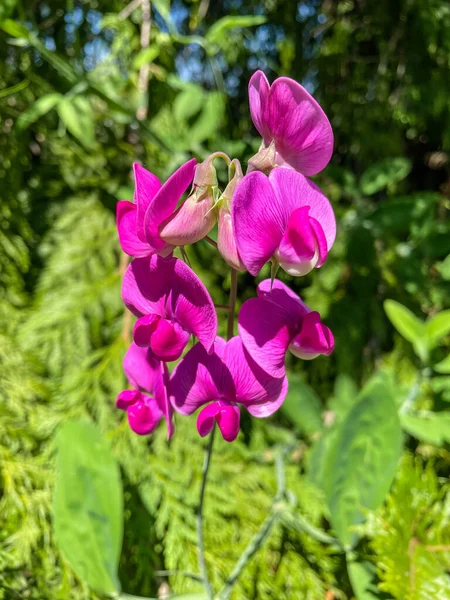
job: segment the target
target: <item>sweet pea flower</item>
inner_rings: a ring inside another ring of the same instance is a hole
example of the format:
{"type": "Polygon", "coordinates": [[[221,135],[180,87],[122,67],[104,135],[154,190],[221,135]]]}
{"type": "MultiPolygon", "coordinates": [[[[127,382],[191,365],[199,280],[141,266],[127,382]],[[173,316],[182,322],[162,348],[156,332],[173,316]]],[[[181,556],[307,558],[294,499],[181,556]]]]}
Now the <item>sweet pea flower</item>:
{"type": "Polygon", "coordinates": [[[288,273],[295,276],[304,275],[314,268],[322,266],[335,239],[336,225],[333,210],[329,202],[320,189],[311,181],[296,171],[284,168],[276,168],[267,176],[260,172],[252,172],[246,175],[239,185],[234,195],[231,214],[236,238],[238,252],[244,265],[253,276],[257,275],[267,261],[271,259],[288,273]]]}
{"type": "Polygon", "coordinates": [[[231,214],[231,208],[234,194],[238,185],[243,178],[242,169],[240,163],[236,158],[232,160],[229,169],[230,180],[217,204],[219,212],[218,229],[218,238],[217,236],[218,249],[225,261],[233,268],[239,271],[244,271],[245,267],[238,252],[231,214]]]}
{"type": "Polygon", "coordinates": [[[251,116],[254,124],[263,139],[263,147],[250,163],[251,171],[253,162],[256,169],[267,170],[278,165],[288,166],[308,176],[316,174],[326,167],[332,156],[334,142],[332,128],[323,110],[310,94],[300,84],[286,77],[277,78],[271,86],[263,72],[257,71],[249,81],[249,99],[251,116]]]}
{"type": "Polygon", "coordinates": [[[163,256],[168,256],[173,250],[173,245],[169,244],[159,236],[159,227],[173,212],[179,200],[191,183],[193,178],[196,160],[192,159],[183,165],[169,177],[167,181],[162,185],[157,177],[137,163],[133,164],[135,184],[134,202],[122,201],[117,203],[116,220],[120,244],[125,253],[133,257],[144,257],[157,253],[163,256]]]}
{"type": "Polygon", "coordinates": [[[197,337],[209,352],[212,348],[217,331],[217,318],[213,302],[206,288],[194,272],[181,260],[173,257],[165,258],[154,255],[150,257],[135,259],[128,267],[123,280],[122,295],[125,304],[133,314],[139,317],[135,325],[133,335],[135,343],[142,347],[150,347],[155,356],[160,360],[166,362],[178,360],[189,340],[191,334],[197,337]]]}
{"type": "Polygon", "coordinates": [[[334,338],[329,328],[321,323],[320,314],[310,309],[293,291],[280,281],[275,279],[272,286],[269,278],[259,284],[257,288],[258,297],[247,300],[240,309],[238,320],[238,329],[244,346],[251,357],[269,374],[275,377],[282,377],[285,372],[285,354],[288,349],[297,357],[307,360],[315,358],[321,354],[328,356],[334,351],[334,338]]]}
{"type": "Polygon", "coordinates": [[[169,379],[166,365],[157,359],[148,348],[141,348],[132,342],[124,358],[123,365],[126,376],[133,389],[123,390],[117,397],[116,406],[127,413],[129,425],[134,432],[140,435],[146,435],[152,433],[161,419],[165,418],[167,426],[167,436],[170,440],[174,430],[172,419],[173,409],[168,399],[167,386],[169,379]]]}
{"type": "Polygon", "coordinates": [[[271,377],[253,360],[243,346],[241,339],[237,336],[226,342],[223,338],[217,337],[212,354],[208,354],[202,345],[197,343],[185,356],[175,369],[170,380],[170,399],[175,410],[184,415],[189,415],[204,405],[198,416],[197,427],[199,434],[203,437],[210,433],[216,421],[225,440],[229,442],[236,440],[240,426],[240,414],[239,405],[244,406],[250,414],[256,417],[267,417],[276,411],[281,405],[286,397],[288,386],[287,378],[283,375],[279,378],[271,377]]]}

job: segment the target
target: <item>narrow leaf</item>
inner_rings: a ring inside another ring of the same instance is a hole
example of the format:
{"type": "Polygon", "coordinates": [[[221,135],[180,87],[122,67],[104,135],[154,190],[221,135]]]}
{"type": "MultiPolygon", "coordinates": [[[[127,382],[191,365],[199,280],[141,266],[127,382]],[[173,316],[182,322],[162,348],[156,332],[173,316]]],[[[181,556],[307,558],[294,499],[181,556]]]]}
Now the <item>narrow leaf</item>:
{"type": "Polygon", "coordinates": [[[351,584],[357,600],[378,600],[379,596],[377,587],[373,581],[376,576],[376,566],[369,562],[357,562],[351,559],[347,555],[347,568],[351,584]]]}
{"type": "Polygon", "coordinates": [[[437,346],[443,338],[450,333],[450,310],[445,310],[428,319],[425,323],[425,326],[427,342],[427,346],[431,349],[437,346]]]}
{"type": "Polygon", "coordinates": [[[94,117],[89,102],[86,98],[79,96],[64,98],[58,105],[58,112],[61,119],[64,123],[71,134],[83,145],[88,148],[93,146],[95,139],[95,130],[94,117]]]}
{"type": "Polygon", "coordinates": [[[425,329],[425,324],[418,318],[407,308],[401,304],[393,300],[386,300],[384,303],[384,309],[390,321],[401,335],[407,340],[415,345],[419,346],[423,343],[426,334],[425,329]]]}
{"type": "Polygon", "coordinates": [[[436,372],[444,374],[450,374],[450,355],[444,359],[440,362],[433,366],[433,368],[436,372]]]}
{"type": "Polygon", "coordinates": [[[220,44],[224,39],[230,29],[242,27],[248,27],[260,25],[266,22],[266,18],[262,16],[255,16],[249,15],[247,16],[227,16],[223,17],[217,21],[210,27],[205,36],[206,40],[210,43],[220,44]]]}
{"type": "Polygon", "coordinates": [[[450,442],[450,412],[439,412],[441,413],[413,414],[404,414],[400,416],[402,426],[409,434],[424,442],[437,446],[441,446],[446,442],[450,442]]]}
{"type": "Polygon", "coordinates": [[[120,587],[117,575],[117,569],[121,550],[123,521],[122,492],[119,468],[108,447],[93,424],[85,422],[66,422],[59,431],[56,440],[57,450],[56,479],[54,501],[54,525],[56,541],[61,551],[79,577],[95,590],[104,594],[111,594],[119,591],[120,587]]]}
{"type": "Polygon", "coordinates": [[[398,182],[407,177],[411,170],[412,164],[409,159],[402,157],[386,159],[373,165],[366,170],[361,177],[360,184],[361,190],[364,194],[371,195],[383,189],[388,186],[398,182]]]}
{"type": "Polygon", "coordinates": [[[60,102],[63,97],[60,93],[50,93],[39,98],[24,111],[19,117],[16,124],[18,129],[23,130],[43,116],[55,107],[60,102]]]}

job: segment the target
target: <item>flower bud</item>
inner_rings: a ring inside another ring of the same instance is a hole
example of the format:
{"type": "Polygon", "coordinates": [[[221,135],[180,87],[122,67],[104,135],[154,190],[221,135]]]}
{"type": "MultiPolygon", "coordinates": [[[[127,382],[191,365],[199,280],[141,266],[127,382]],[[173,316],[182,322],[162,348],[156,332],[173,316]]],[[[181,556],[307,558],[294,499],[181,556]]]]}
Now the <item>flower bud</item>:
{"type": "Polygon", "coordinates": [[[277,156],[273,140],[268,147],[267,147],[262,144],[257,154],[250,158],[248,162],[248,166],[247,173],[254,171],[260,171],[267,175],[271,172],[271,170],[277,166],[277,161],[276,163],[277,156]]]}
{"type": "Polygon", "coordinates": [[[226,262],[233,268],[239,271],[244,271],[245,268],[241,260],[237,249],[230,210],[234,193],[243,176],[241,165],[237,159],[234,159],[230,166],[230,175],[234,170],[234,174],[230,180],[219,201],[218,241],[218,250],[226,262]]]}

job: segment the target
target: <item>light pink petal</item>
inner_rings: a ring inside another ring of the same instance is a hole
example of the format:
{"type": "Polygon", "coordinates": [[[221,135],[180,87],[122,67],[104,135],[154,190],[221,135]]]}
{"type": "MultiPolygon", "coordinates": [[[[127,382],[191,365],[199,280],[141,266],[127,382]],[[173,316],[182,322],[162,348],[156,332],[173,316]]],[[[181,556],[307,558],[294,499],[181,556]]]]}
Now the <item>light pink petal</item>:
{"type": "Polygon", "coordinates": [[[154,431],[163,415],[154,398],[149,397],[141,394],[141,397],[132,405],[127,410],[128,421],[132,430],[139,435],[147,435],[154,431]]]}
{"type": "Polygon", "coordinates": [[[289,350],[296,356],[303,359],[312,359],[321,354],[328,356],[334,351],[334,338],[332,332],[328,327],[321,323],[320,314],[315,311],[306,315],[303,320],[300,331],[290,343],[289,350]]]}
{"type": "Polygon", "coordinates": [[[133,329],[133,339],[136,345],[143,348],[148,348],[150,344],[151,337],[157,326],[158,322],[161,318],[161,317],[155,314],[149,314],[139,318],[136,322],[133,329]]]}
{"type": "Polygon", "coordinates": [[[234,385],[231,375],[223,362],[223,355],[225,347],[225,341],[221,338],[216,338],[213,354],[208,354],[203,346],[198,343],[187,353],[175,368],[170,381],[170,399],[175,410],[186,415],[191,414],[203,404],[220,399],[226,399],[232,402],[235,401],[235,394],[234,385]]]}
{"type": "Polygon", "coordinates": [[[327,240],[324,233],[323,229],[319,222],[315,218],[310,217],[310,224],[313,230],[316,237],[317,248],[318,256],[318,260],[315,266],[318,268],[322,266],[325,262],[328,254],[328,247],[327,240]]]}
{"type": "Polygon", "coordinates": [[[224,361],[233,378],[236,391],[236,401],[243,404],[253,415],[261,417],[269,416],[279,408],[284,401],[287,391],[287,380],[285,376],[277,377],[272,377],[258,364],[252,359],[244,347],[241,338],[237,336],[229,341],[225,349],[224,361]]]}
{"type": "Polygon", "coordinates": [[[310,206],[309,216],[315,219],[321,226],[327,242],[327,252],[332,248],[336,235],[336,223],[334,213],[331,204],[317,185],[299,173],[290,169],[284,168],[276,168],[269,174],[269,179],[273,187],[278,200],[278,204],[286,210],[283,232],[292,213],[296,209],[306,206],[310,206]]]}
{"type": "Polygon", "coordinates": [[[127,410],[127,408],[136,402],[140,398],[141,394],[138,390],[135,389],[131,390],[125,390],[119,393],[116,400],[116,407],[121,410],[127,410]]]}
{"type": "Polygon", "coordinates": [[[274,377],[282,377],[285,373],[285,357],[286,351],[295,333],[295,317],[281,306],[272,302],[266,298],[254,298],[244,302],[240,310],[238,321],[238,329],[244,345],[252,359],[266,372],[274,377]]]}
{"type": "Polygon", "coordinates": [[[154,391],[155,399],[166,420],[167,434],[167,439],[170,440],[174,432],[173,415],[173,408],[170,402],[168,389],[169,387],[169,373],[166,364],[163,364],[162,376],[157,378],[155,382],[154,391]]]}
{"type": "Polygon", "coordinates": [[[150,338],[150,346],[155,356],[162,361],[167,362],[177,360],[181,355],[189,340],[190,335],[177,323],[164,319],[160,319],[157,323],[155,329],[150,338]]]}
{"type": "Polygon", "coordinates": [[[142,348],[132,343],[126,353],[123,362],[123,367],[127,378],[131,385],[136,388],[149,393],[153,393],[155,378],[158,376],[162,369],[160,361],[155,358],[147,348],[142,348]]]}
{"type": "Polygon", "coordinates": [[[265,145],[270,145],[272,137],[268,126],[269,92],[270,87],[267,79],[265,75],[262,71],[256,71],[250,79],[248,88],[250,111],[252,120],[256,128],[264,140],[265,145]]]}
{"type": "Polygon", "coordinates": [[[133,168],[134,172],[135,186],[134,199],[137,209],[137,214],[136,229],[137,235],[142,242],[147,242],[144,229],[144,218],[148,207],[161,187],[161,184],[158,178],[153,174],[137,163],[134,163],[133,168]]]}
{"type": "Polygon", "coordinates": [[[275,148],[285,162],[294,169],[308,176],[314,175],[324,169],[332,157],[334,141],[332,129],[328,119],[320,106],[314,99],[301,85],[289,78],[282,77],[275,80],[270,89],[268,119],[263,125],[270,131],[270,135],[275,142],[275,148]]]}
{"type": "Polygon", "coordinates": [[[245,267],[242,262],[239,255],[236,244],[236,241],[233,229],[231,215],[227,209],[223,208],[220,212],[218,226],[218,235],[217,239],[219,252],[226,262],[233,268],[239,271],[245,270],[245,267]]]}
{"type": "Polygon", "coordinates": [[[124,252],[130,256],[135,257],[141,257],[146,256],[152,253],[152,249],[147,242],[142,242],[137,235],[137,228],[136,223],[137,209],[135,204],[127,201],[118,201],[116,209],[116,222],[120,244],[124,252]]]}
{"type": "Polygon", "coordinates": [[[159,228],[161,223],[171,215],[175,209],[178,202],[192,181],[195,169],[196,159],[192,159],[184,164],[176,171],[169,178],[160,189],[148,206],[145,216],[145,223],[144,221],[146,239],[151,246],[158,250],[163,250],[167,245],[165,241],[160,238],[159,228]]]}
{"type": "Polygon", "coordinates": [[[254,171],[244,177],[236,189],[232,205],[232,223],[236,238],[237,249],[243,263],[252,275],[257,275],[264,265],[272,256],[280,243],[289,215],[285,216],[285,210],[283,206],[284,200],[275,194],[270,181],[265,175],[260,172],[254,171]]]}
{"type": "Polygon", "coordinates": [[[216,215],[213,209],[214,203],[214,199],[211,193],[198,200],[192,195],[170,216],[160,225],[160,235],[163,240],[174,246],[183,246],[188,244],[192,244],[204,238],[211,230],[214,226],[216,221],[216,215]]]}

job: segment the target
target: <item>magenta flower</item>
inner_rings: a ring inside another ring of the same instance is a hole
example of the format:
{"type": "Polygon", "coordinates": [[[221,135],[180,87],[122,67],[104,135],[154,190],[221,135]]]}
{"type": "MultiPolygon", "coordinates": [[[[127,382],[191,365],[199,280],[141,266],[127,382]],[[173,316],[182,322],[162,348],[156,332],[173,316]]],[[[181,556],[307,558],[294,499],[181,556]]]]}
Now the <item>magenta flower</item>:
{"type": "Polygon", "coordinates": [[[269,259],[276,260],[287,273],[297,276],[306,274],[313,268],[322,266],[335,239],[336,231],[335,217],[330,203],[318,187],[311,181],[295,171],[284,168],[277,168],[272,171],[268,177],[259,172],[252,172],[244,177],[234,195],[232,207],[232,216],[238,251],[242,261],[251,275],[257,275],[269,259]]]}
{"type": "Polygon", "coordinates": [[[153,432],[160,420],[165,417],[167,426],[167,436],[170,440],[174,430],[172,419],[173,409],[168,400],[167,387],[169,378],[166,365],[157,359],[149,349],[140,348],[136,344],[132,343],[124,358],[123,367],[128,380],[134,389],[124,390],[117,397],[116,406],[127,413],[129,425],[134,432],[140,435],[146,435],[153,432]]]}
{"type": "Polygon", "coordinates": [[[155,255],[150,257],[135,259],[128,267],[123,280],[122,294],[124,303],[138,318],[134,328],[133,336],[137,346],[150,347],[157,358],[165,362],[173,361],[179,358],[188,342],[191,334],[197,337],[209,352],[212,348],[217,331],[217,318],[213,302],[206,288],[194,272],[182,261],[176,258],[165,258],[155,255]]]}
{"type": "Polygon", "coordinates": [[[216,338],[213,353],[208,355],[202,345],[196,344],[185,356],[175,369],[170,380],[170,398],[174,408],[183,415],[190,415],[201,406],[206,405],[199,413],[197,421],[197,429],[202,437],[208,434],[216,421],[225,440],[231,442],[237,437],[240,425],[239,403],[244,406],[254,417],[267,417],[278,409],[286,397],[288,386],[287,379],[284,375],[278,378],[268,375],[250,356],[243,346],[240,338],[236,336],[226,343],[221,337],[216,338]]]}
{"type": "Polygon", "coordinates": [[[245,301],[241,308],[238,319],[239,334],[246,349],[251,357],[268,373],[275,377],[281,377],[285,372],[285,354],[288,349],[296,356],[303,359],[312,359],[321,354],[330,355],[334,349],[334,339],[330,329],[321,323],[319,313],[311,310],[296,294],[280,281],[275,279],[271,290],[271,279],[266,279],[259,284],[257,290],[258,297],[245,301]]]}
{"type": "Polygon", "coordinates": [[[325,168],[332,156],[334,142],[332,129],[327,117],[319,105],[309,93],[300,85],[291,79],[284,77],[279,78],[270,86],[266,77],[261,71],[257,71],[249,81],[249,98],[251,117],[256,128],[261,135],[266,147],[274,146],[273,166],[278,165],[288,166],[310,177],[325,168]]]}
{"type": "Polygon", "coordinates": [[[164,241],[159,235],[161,225],[173,212],[179,200],[191,183],[193,178],[196,160],[192,159],[183,165],[162,185],[157,177],[135,162],[134,167],[135,186],[134,203],[123,201],[118,202],[116,214],[116,220],[120,243],[125,253],[134,257],[144,257],[157,253],[163,256],[169,255],[173,250],[173,246],[164,241]]]}

